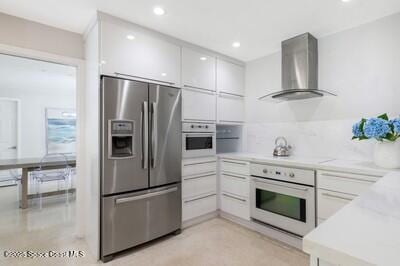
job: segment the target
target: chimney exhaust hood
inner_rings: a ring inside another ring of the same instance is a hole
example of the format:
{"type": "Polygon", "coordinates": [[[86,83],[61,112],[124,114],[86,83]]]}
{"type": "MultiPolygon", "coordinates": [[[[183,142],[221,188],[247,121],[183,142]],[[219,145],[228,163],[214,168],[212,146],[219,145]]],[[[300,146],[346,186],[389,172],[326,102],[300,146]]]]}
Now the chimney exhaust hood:
{"type": "Polygon", "coordinates": [[[318,40],[308,32],[282,42],[282,90],[260,97],[259,100],[285,101],[298,100],[326,96],[337,96],[334,94],[327,91],[318,89],[318,40]]]}

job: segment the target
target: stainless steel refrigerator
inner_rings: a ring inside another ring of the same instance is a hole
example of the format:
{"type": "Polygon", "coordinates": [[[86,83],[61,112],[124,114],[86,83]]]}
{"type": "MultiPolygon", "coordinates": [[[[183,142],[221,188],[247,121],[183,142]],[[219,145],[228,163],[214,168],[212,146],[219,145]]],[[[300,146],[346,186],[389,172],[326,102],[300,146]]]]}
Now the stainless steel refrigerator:
{"type": "Polygon", "coordinates": [[[102,123],[101,146],[101,248],[101,260],[106,261],[112,259],[115,253],[138,245],[172,232],[179,232],[181,225],[181,152],[181,91],[177,88],[111,77],[102,76],[101,81],[101,119],[102,123]]]}

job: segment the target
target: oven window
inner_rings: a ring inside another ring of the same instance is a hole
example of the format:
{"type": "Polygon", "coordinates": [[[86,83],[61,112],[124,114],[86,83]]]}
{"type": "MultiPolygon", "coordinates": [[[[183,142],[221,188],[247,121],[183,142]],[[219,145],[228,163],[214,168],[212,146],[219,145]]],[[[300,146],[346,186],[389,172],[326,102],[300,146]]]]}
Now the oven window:
{"type": "Polygon", "coordinates": [[[269,191],[258,189],[256,189],[256,208],[260,209],[287,217],[300,221],[306,223],[306,201],[307,200],[287,195],[269,191]]]}
{"type": "Polygon", "coordinates": [[[208,149],[212,149],[213,147],[212,138],[213,140],[212,136],[206,136],[202,137],[186,137],[186,150],[195,150],[208,149]]]}

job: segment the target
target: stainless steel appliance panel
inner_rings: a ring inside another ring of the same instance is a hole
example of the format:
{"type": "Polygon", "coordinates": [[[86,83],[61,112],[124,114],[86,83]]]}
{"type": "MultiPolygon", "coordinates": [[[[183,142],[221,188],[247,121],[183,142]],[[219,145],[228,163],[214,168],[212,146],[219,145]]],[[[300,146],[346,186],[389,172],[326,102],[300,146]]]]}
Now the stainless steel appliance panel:
{"type": "Polygon", "coordinates": [[[133,193],[128,193],[121,195],[102,198],[103,211],[102,214],[102,257],[106,256],[146,242],[152,240],[179,229],[181,226],[182,213],[181,212],[181,185],[177,184],[133,193]]]}
{"type": "Polygon", "coordinates": [[[148,148],[146,144],[147,139],[146,126],[148,119],[148,84],[145,83],[108,77],[102,77],[102,84],[101,88],[102,96],[102,190],[102,195],[125,192],[148,188],[148,169],[146,169],[147,152],[148,148]],[[113,124],[109,121],[131,121],[133,129],[132,135],[134,151],[130,156],[117,158],[108,158],[111,153],[110,132],[114,132],[109,127],[113,124]]]}
{"type": "Polygon", "coordinates": [[[149,152],[150,156],[149,160],[150,174],[150,186],[152,187],[181,181],[181,160],[182,156],[181,139],[181,90],[177,88],[164,86],[160,85],[150,84],[149,92],[150,124],[150,134],[149,138],[150,150],[149,152]]]}

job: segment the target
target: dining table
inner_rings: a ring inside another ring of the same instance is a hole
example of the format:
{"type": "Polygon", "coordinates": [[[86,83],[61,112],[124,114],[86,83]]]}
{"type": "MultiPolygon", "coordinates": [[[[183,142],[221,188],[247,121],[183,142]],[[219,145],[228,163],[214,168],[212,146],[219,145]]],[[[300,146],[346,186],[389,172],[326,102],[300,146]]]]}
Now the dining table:
{"type": "MultiPolygon", "coordinates": [[[[28,206],[28,199],[34,198],[38,195],[28,195],[28,191],[29,173],[36,170],[40,167],[43,170],[61,169],[65,167],[66,163],[71,167],[76,167],[76,156],[65,156],[67,160],[60,160],[60,158],[48,159],[42,163],[43,157],[31,158],[2,159],[0,161],[0,170],[22,169],[20,191],[20,203],[19,205],[21,209],[26,209],[28,206]]],[[[65,190],[59,190],[57,191],[46,192],[42,194],[43,197],[65,193],[65,190]]],[[[71,189],[71,193],[72,191],[75,189],[71,189]]]]}

